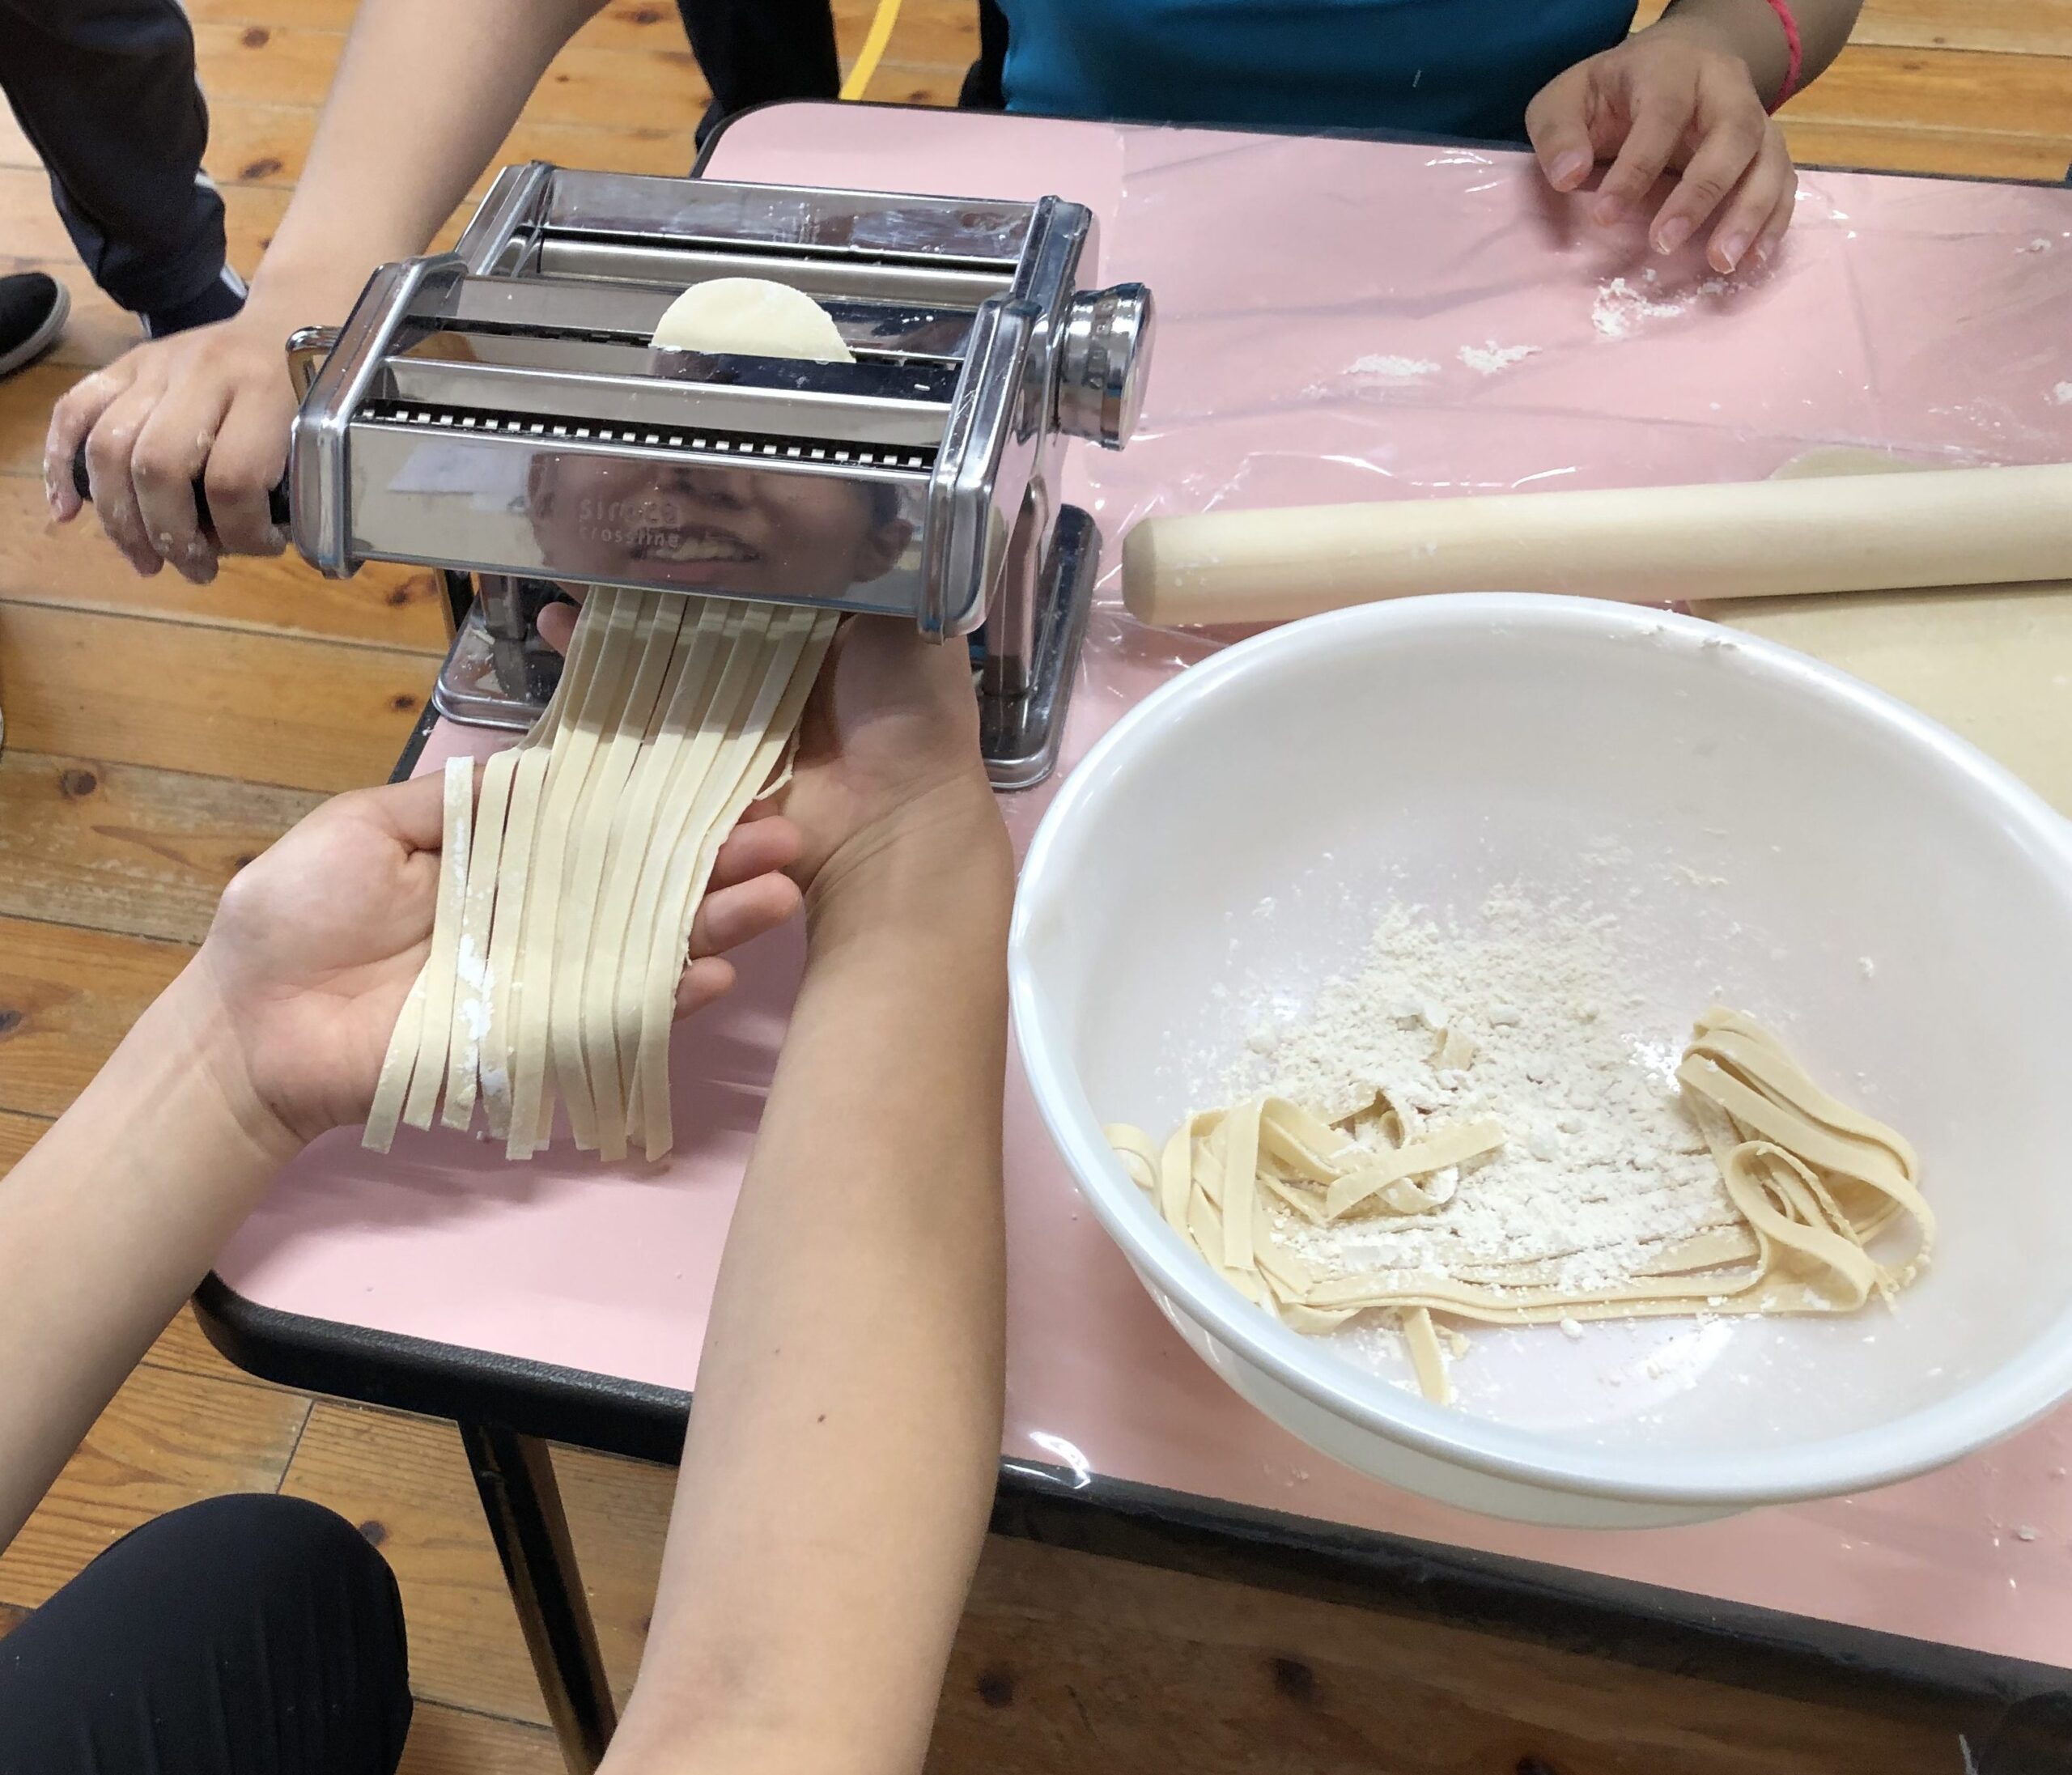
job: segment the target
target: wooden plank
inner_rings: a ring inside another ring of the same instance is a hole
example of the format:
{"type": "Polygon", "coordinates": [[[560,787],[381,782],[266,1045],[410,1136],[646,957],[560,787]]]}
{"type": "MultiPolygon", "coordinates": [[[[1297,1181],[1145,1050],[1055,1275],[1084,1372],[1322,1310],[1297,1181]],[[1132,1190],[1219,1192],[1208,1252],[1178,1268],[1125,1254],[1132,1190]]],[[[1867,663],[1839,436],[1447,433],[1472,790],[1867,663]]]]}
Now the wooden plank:
{"type": "Polygon", "coordinates": [[[1852,43],[1896,47],[1972,49],[2028,56],[2072,56],[2072,0],[1867,0],[1852,35],[1852,43]]]}
{"type": "MultiPolygon", "coordinates": [[[[352,23],[358,0],[294,0],[287,6],[274,0],[190,0],[187,11],[200,27],[240,28],[257,24],[270,28],[287,24],[302,32],[324,32],[342,36],[352,23]]],[[[686,48],[686,40],[673,0],[614,0],[580,30],[575,40],[585,46],[618,50],[686,48]]],[[[922,6],[938,3],[938,0],[918,0],[922,6]]],[[[963,0],[945,0],[953,7],[963,0]]]]}
{"type": "MultiPolygon", "coordinates": [[[[1866,0],[1850,36],[1851,45],[1932,49],[1964,49],[2032,56],[2072,56],[2072,0],[1866,0]]],[[[1637,30],[1655,22],[1665,9],[1665,0],[1641,0],[1635,21],[1637,30]]]]}
{"type": "MultiPolygon", "coordinates": [[[[588,39],[573,42],[556,57],[533,97],[530,109],[539,121],[618,125],[631,113],[652,126],[694,126],[710,95],[681,36],[674,42],[635,49],[594,47],[588,39]]],[[[236,26],[203,23],[196,28],[199,78],[212,100],[239,100],[313,108],[322,104],[342,43],[337,33],[291,26],[236,26]]]]}
{"type": "Polygon", "coordinates": [[[544,1728],[432,1704],[418,1699],[414,1709],[409,1738],[396,1775],[564,1775],[565,1767],[551,1732],[544,1728]]]}
{"type": "MultiPolygon", "coordinates": [[[[663,174],[686,173],[695,154],[691,130],[642,123],[573,124],[528,117],[523,117],[493,158],[491,171],[477,183],[477,192],[485,190],[496,167],[534,159],[592,168],[663,174]]],[[[234,99],[214,100],[206,165],[220,185],[254,185],[290,189],[301,174],[317,114],[315,109],[234,99]]],[[[0,109],[0,166],[33,167],[33,151],[0,109]]]]}
{"type": "Polygon", "coordinates": [[[2072,136],[2018,135],[1828,121],[1801,117],[1789,108],[1780,120],[1794,158],[1801,166],[1821,166],[1998,179],[2062,180],[2072,162],[2072,136]]]}
{"type": "Polygon", "coordinates": [[[1953,50],[1926,51],[1853,45],[1823,78],[1784,108],[1786,118],[2000,134],[2059,137],[2072,114],[2072,61],[1953,50]]]}
{"type": "Polygon", "coordinates": [[[0,708],[5,708],[10,744],[30,750],[329,792],[385,780],[429,693],[437,661],[422,654],[0,601],[0,708]]]}
{"type": "Polygon", "coordinates": [[[888,58],[881,66],[867,96],[872,102],[954,108],[966,70],[966,67],[896,61],[888,58]]]}
{"type": "Polygon", "coordinates": [[[138,1017],[184,966],[190,953],[185,945],[148,941],[71,927],[0,917],[0,1110],[47,1116],[59,1115],[103,1064],[138,1017]]]}
{"type": "Polygon", "coordinates": [[[37,1140],[49,1124],[46,1118],[11,1112],[0,1112],[0,1178],[5,1175],[37,1140]]]}
{"type": "Polygon", "coordinates": [[[287,1467],[309,1408],[306,1400],[294,1394],[155,1370],[141,1371],[118,1392],[19,1536],[0,1557],[0,1602],[35,1607],[106,1547],[148,1519],[200,1499],[235,1491],[274,1491],[287,1467]]]}
{"type": "Polygon", "coordinates": [[[313,793],[11,749],[0,755],[0,915],[88,925],[104,931],[190,944],[204,936],[223,889],[232,875],[324,798],[313,793]]]}
{"type": "Polygon", "coordinates": [[[0,474],[40,478],[44,440],[52,406],[79,378],[79,368],[48,359],[0,379],[0,474]]]}
{"type": "Polygon", "coordinates": [[[232,1383],[286,1391],[234,1366],[210,1344],[195,1318],[192,1305],[186,1305],[174,1316],[142,1360],[144,1366],[232,1383]]]}
{"type": "Polygon", "coordinates": [[[1254,1775],[1263,1769],[1319,1775],[1506,1775],[1573,1771],[1595,1775],[1875,1775],[1954,1767],[1951,1727],[1883,1703],[1876,1711],[1758,1694],[1687,1676],[1660,1674],[1484,1634],[1016,1541],[989,1541],[949,1670],[928,1768],[936,1775],[989,1769],[1029,1775],[1115,1775],[1169,1765],[1199,1775],[1254,1775]]]}
{"type": "Polygon", "coordinates": [[[558,1446],[554,1459],[608,1675],[622,1705],[630,1693],[643,1648],[677,1473],[673,1469],[558,1446]]]}
{"type": "MultiPolygon", "coordinates": [[[[443,657],[448,642],[444,593],[432,571],[380,564],[342,580],[320,575],[294,552],[278,558],[233,558],[208,586],[194,586],[168,568],[148,577],[138,575],[108,541],[90,513],[62,528],[50,523],[40,478],[0,474],[0,601],[71,609],[158,614],[198,624],[339,639],[443,657]]],[[[39,431],[47,422],[47,413],[36,418],[39,431]]]]}

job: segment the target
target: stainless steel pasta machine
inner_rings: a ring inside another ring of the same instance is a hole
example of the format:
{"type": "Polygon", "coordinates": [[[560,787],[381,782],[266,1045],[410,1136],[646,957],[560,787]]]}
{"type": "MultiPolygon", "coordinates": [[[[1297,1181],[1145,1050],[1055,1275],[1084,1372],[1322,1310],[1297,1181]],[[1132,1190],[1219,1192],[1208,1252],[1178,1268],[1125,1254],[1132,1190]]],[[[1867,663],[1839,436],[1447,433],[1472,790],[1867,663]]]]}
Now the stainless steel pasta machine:
{"type": "Polygon", "coordinates": [[[517,728],[530,724],[559,668],[536,633],[537,611],[567,584],[604,584],[811,605],[907,618],[937,640],[968,639],[993,779],[1007,788],[1038,782],[1053,765],[1098,559],[1092,519],[1059,497],[1062,452],[1074,436],[1119,449],[1134,428],[1152,342],[1151,295],[1140,285],[1093,287],[1098,227],[1087,208],[1052,197],[1022,204],[587,172],[534,163],[503,171],[452,252],[382,267],[341,329],[298,333],[289,352],[302,400],[291,441],[287,505],[299,550],[327,575],[349,575],[368,559],[427,564],[445,572],[456,635],[435,699],[452,720],[517,728]],[[826,308],[856,361],[823,363],[657,349],[649,341],[664,309],[687,286],[725,275],[768,278],[805,291],[826,308]]]}

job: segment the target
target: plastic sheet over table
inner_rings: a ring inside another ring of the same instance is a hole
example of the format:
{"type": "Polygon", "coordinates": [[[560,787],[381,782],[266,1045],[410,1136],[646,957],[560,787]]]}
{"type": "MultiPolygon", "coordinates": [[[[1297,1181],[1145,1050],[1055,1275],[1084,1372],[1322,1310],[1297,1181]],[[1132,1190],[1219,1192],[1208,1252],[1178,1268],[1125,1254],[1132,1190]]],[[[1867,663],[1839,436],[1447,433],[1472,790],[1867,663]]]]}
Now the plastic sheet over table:
{"type": "MultiPolygon", "coordinates": [[[[1066,492],[1098,516],[1110,563],[1072,710],[1068,763],[1146,692],[1218,639],[1140,630],[1117,608],[1114,564],[1127,526],[1153,512],[1760,477],[1816,445],[1869,444],[1936,462],[2043,461],[2072,455],[2072,191],[1810,173],[1777,269],[1717,286],[1694,248],[1664,259],[1645,250],[1639,226],[1600,236],[1518,155],[871,108],[793,106],[758,112],[728,130],[710,168],[716,177],[1089,202],[1102,218],[1101,278],[1150,282],[1161,311],[1144,430],[1122,455],[1072,450],[1066,492]]],[[[1008,1089],[1009,1459],[1483,1549],[2030,1658],[2072,1662],[2072,1413],[1945,1472],[1873,1494],[1684,1529],[1627,1535],[1535,1530],[1468,1517],[1361,1479],[1306,1449],[1238,1399],[1178,1341],[1077,1196],[1016,1072],[1008,1089]]],[[[221,1272],[247,1298],[286,1310],[662,1385],[690,1387],[724,1233],[797,974],[797,936],[784,932],[745,954],[741,989],[678,1042],[675,1104],[686,1146],[665,1168],[605,1167],[565,1149],[512,1168],[466,1136],[406,1137],[384,1167],[335,1136],[301,1160],[233,1243],[221,1272]]],[[[1025,840],[1049,797],[1044,790],[1007,798],[1009,822],[1025,840]]],[[[457,746],[486,751],[494,736],[442,729],[421,767],[457,746]]]]}
{"type": "Polygon", "coordinates": [[[1522,152],[1139,130],[1115,132],[1119,188],[1102,275],[1141,278],[1161,299],[1149,400],[1137,436],[1121,456],[1076,452],[1069,478],[1111,542],[1103,603],[1120,604],[1113,544],[1140,517],[1211,510],[1763,478],[1798,453],[1834,445],[1873,448],[1931,466],[2064,461],[2072,447],[2072,192],[1809,171],[1802,175],[1794,225],[1773,266],[1722,278],[1703,259],[1704,236],[1667,257],[1647,246],[1645,216],[1606,230],[1586,219],[1586,197],[1555,194],[1522,152]]]}

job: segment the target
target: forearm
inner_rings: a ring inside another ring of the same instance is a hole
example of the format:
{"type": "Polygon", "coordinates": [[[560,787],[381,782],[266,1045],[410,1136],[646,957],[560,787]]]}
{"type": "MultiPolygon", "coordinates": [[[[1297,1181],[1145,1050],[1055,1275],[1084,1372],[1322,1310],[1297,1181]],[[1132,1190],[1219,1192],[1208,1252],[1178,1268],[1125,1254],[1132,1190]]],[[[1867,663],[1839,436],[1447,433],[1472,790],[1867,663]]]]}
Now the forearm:
{"type": "Polygon", "coordinates": [[[106,1403],[188,1294],[287,1153],[277,1133],[262,1131],[263,1118],[241,1112],[224,1081],[236,1073],[225,1028],[183,977],[141,1020],[79,1098],[0,1183],[0,1547],[11,1539],[106,1403]]]}
{"type": "Polygon", "coordinates": [[[422,253],[490,162],[553,57],[603,0],[444,0],[434,10],[415,0],[363,0],[353,24],[297,190],[253,285],[255,305],[291,310],[299,323],[340,322],[376,265],[422,253]]]}
{"type": "MultiPolygon", "coordinates": [[[[1788,46],[1781,21],[1768,0],[1673,0],[1662,23],[1700,25],[1718,34],[1748,65],[1766,104],[1777,100],[1790,67],[1788,46]]],[[[1862,0],[1790,0],[1801,39],[1802,56],[1798,86],[1808,84],[1831,64],[1845,45],[1861,8],[1862,0]]]]}
{"type": "Polygon", "coordinates": [[[813,910],[810,962],[731,1231],[706,1343],[660,1594],[638,1690],[614,1750],[614,1768],[869,1775],[919,1768],[947,1656],[987,1518],[1000,1446],[1004,1293],[1000,1162],[1005,1030],[1004,939],[1013,875],[1004,834],[980,788],[978,813],[874,856],[813,910]]]}

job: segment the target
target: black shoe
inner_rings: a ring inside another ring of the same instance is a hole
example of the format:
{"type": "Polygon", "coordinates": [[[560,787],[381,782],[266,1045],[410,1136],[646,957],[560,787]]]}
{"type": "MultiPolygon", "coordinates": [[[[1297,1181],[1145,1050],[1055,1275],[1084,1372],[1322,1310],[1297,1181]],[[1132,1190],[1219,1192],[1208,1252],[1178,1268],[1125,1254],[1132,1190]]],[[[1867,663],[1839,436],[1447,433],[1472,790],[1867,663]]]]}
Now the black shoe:
{"type": "Polygon", "coordinates": [[[0,377],[26,367],[52,348],[60,338],[70,312],[70,299],[65,287],[44,273],[31,272],[0,276],[0,377]]]}

